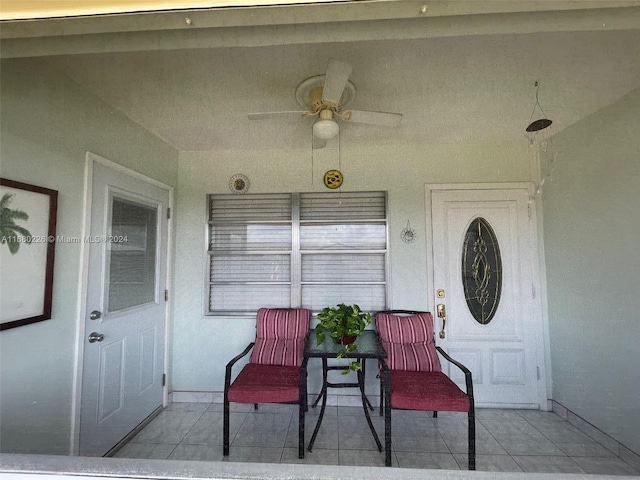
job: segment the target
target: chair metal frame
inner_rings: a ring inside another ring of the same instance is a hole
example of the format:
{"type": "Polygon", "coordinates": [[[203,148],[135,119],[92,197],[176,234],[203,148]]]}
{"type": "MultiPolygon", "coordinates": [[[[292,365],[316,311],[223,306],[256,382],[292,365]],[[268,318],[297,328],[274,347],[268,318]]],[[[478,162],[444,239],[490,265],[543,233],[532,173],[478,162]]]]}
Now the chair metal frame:
{"type": "MultiPolygon", "coordinates": [[[[465,366],[450,356],[440,347],[436,345],[437,352],[446,360],[457,367],[465,374],[466,394],[469,400],[468,421],[468,470],[476,470],[475,426],[475,412],[472,375],[471,371],[465,366]]],[[[386,418],[390,413],[392,407],[390,403],[392,394],[390,390],[390,377],[391,373],[385,362],[380,381],[380,416],[385,415],[385,422],[390,424],[390,419],[386,418]],[[388,408],[384,408],[384,401],[385,397],[389,403],[388,408]],[[383,375],[389,375],[389,377],[383,379],[383,375]]],[[[407,310],[384,310],[376,313],[382,313],[394,315],[415,315],[430,312],[407,310]]],[[[437,418],[437,411],[433,411],[433,417],[437,418]]]]}
{"type": "MultiPolygon", "coordinates": [[[[229,389],[232,383],[231,378],[233,366],[250,352],[255,345],[255,342],[251,342],[243,351],[228,362],[225,368],[224,401],[223,399],[223,456],[228,456],[230,449],[230,412],[229,389]]],[[[299,404],[299,426],[298,430],[299,438],[299,451],[298,458],[304,459],[305,423],[305,414],[308,408],[307,403],[307,371],[306,366],[308,359],[303,357],[302,365],[300,366],[299,397],[297,401],[289,402],[272,402],[276,403],[299,404]]],[[[308,332],[305,338],[305,344],[308,339],[308,332]]],[[[254,404],[255,409],[258,409],[258,405],[254,404]]]]}

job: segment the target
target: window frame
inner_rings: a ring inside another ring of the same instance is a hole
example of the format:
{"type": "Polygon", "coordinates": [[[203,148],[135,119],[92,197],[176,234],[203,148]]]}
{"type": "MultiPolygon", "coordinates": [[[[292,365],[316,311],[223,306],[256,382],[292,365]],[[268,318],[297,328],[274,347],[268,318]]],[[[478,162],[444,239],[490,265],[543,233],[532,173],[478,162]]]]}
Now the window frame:
{"type": "MultiPolygon", "coordinates": [[[[350,281],[340,282],[341,285],[365,286],[370,285],[382,285],[384,289],[383,309],[390,304],[389,213],[388,191],[356,191],[343,193],[358,195],[370,194],[372,199],[375,195],[381,197],[384,203],[384,218],[375,219],[355,218],[350,222],[345,221],[315,220],[300,220],[301,198],[305,195],[319,194],[316,192],[296,192],[286,193],[291,199],[290,207],[291,211],[291,250],[251,250],[252,254],[281,255],[288,252],[290,256],[290,277],[289,282],[274,282],[269,284],[285,283],[289,285],[289,298],[290,308],[312,308],[302,305],[303,287],[307,285],[331,285],[337,282],[318,280],[302,281],[303,272],[302,259],[304,254],[330,254],[334,253],[355,254],[374,254],[383,256],[383,281],[374,281],[354,282],[350,281]],[[301,249],[301,225],[311,225],[315,223],[322,225],[334,224],[339,225],[370,224],[381,224],[384,228],[384,249],[355,249],[351,248],[339,249],[330,248],[324,249],[301,249]]],[[[248,309],[228,310],[211,309],[211,297],[212,287],[216,282],[211,282],[211,271],[213,252],[210,248],[211,244],[212,226],[216,222],[211,220],[211,198],[227,196],[228,194],[206,194],[205,241],[204,295],[203,304],[205,317],[243,317],[255,315],[255,310],[248,309]]],[[[281,192],[259,194],[263,196],[283,196],[281,192]]],[[[340,196],[343,192],[329,193],[322,192],[322,195],[331,195],[340,196]]],[[[257,284],[261,282],[247,281],[246,285],[257,284]]],[[[274,308],[288,308],[288,305],[280,305],[274,308]]],[[[288,220],[279,223],[289,224],[288,220]]],[[[317,313],[317,307],[312,313],[317,313]]]]}

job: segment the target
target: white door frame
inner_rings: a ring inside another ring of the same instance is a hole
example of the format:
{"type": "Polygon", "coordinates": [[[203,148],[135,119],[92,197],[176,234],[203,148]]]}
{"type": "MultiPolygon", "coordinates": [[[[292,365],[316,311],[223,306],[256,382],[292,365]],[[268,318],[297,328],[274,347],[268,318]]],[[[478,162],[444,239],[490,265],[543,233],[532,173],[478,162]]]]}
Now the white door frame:
{"type": "Polygon", "coordinates": [[[546,292],[541,274],[541,267],[543,260],[541,256],[543,242],[542,232],[538,227],[538,217],[536,205],[535,186],[532,182],[515,182],[511,183],[491,183],[425,184],[425,198],[427,266],[427,295],[429,311],[434,312],[436,301],[433,294],[435,291],[434,278],[432,210],[431,192],[439,190],[505,190],[514,189],[521,190],[525,189],[529,192],[530,236],[530,244],[534,250],[533,254],[539,261],[533,264],[532,278],[535,291],[535,297],[533,303],[535,328],[535,353],[538,365],[545,365],[539,372],[540,377],[537,383],[538,388],[537,395],[541,409],[551,410],[549,393],[551,392],[550,381],[550,350],[548,340],[548,316],[543,314],[543,305],[546,305],[546,292]]]}
{"type": "MultiPolygon", "coordinates": [[[[86,335],[85,329],[87,310],[87,288],[89,273],[89,243],[80,242],[80,264],[78,281],[79,287],[77,302],[76,335],[76,344],[72,401],[70,447],[70,456],[78,455],[79,451],[80,416],[82,387],[82,375],[85,339],[86,335]]],[[[81,238],[86,238],[90,235],[94,163],[98,163],[129,176],[144,181],[169,192],[169,208],[173,213],[174,187],[170,186],[91,152],[86,152],[85,160],[83,216],[81,238]]],[[[164,361],[164,372],[169,375],[169,353],[171,314],[171,294],[168,299],[165,303],[165,342],[163,355],[164,361]]],[[[171,284],[173,250],[172,245],[173,215],[168,219],[167,248],[166,288],[170,289],[171,284]]],[[[168,405],[169,382],[168,378],[163,389],[163,407],[168,405]]]]}

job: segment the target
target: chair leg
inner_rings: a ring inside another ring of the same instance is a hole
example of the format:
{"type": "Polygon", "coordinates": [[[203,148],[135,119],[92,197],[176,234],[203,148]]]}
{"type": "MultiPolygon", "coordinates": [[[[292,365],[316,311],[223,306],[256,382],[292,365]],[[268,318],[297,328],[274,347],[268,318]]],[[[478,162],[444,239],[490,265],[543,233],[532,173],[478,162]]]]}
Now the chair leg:
{"type": "Polygon", "coordinates": [[[258,410],[258,404],[254,404],[254,410],[258,410]]]}
{"type": "Polygon", "coordinates": [[[470,407],[468,414],[468,464],[469,462],[468,469],[471,470],[476,470],[475,445],[475,416],[473,403],[470,407]]]}
{"type": "Polygon", "coordinates": [[[391,397],[390,386],[385,384],[384,390],[385,404],[384,408],[385,424],[385,466],[390,467],[392,466],[391,449],[392,451],[392,441],[391,437],[392,433],[391,410],[391,397]]]}
{"type": "Polygon", "coordinates": [[[298,458],[303,460],[305,453],[304,454],[305,447],[305,415],[308,409],[307,382],[307,375],[306,360],[304,360],[301,366],[299,390],[299,422],[298,435],[299,439],[298,444],[298,458]]]}
{"type": "Polygon", "coordinates": [[[382,379],[380,379],[380,396],[379,415],[382,416],[383,416],[384,401],[384,388],[382,379]]]}
{"type": "Polygon", "coordinates": [[[228,398],[225,393],[223,408],[223,456],[228,456],[229,454],[230,420],[230,411],[228,398]]]}
{"type": "Polygon", "coordinates": [[[298,453],[298,458],[303,460],[304,456],[305,429],[305,409],[306,405],[299,404],[299,430],[298,434],[299,438],[298,447],[299,452],[298,453]]]}
{"type": "Polygon", "coordinates": [[[433,411],[433,418],[437,418],[438,414],[438,413],[437,411],[433,411]]]}

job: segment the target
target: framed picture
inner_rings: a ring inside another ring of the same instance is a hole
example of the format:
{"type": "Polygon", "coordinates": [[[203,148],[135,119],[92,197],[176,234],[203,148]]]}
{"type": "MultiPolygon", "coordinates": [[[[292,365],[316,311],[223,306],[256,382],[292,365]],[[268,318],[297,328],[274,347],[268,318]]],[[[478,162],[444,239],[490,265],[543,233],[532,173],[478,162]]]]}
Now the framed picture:
{"type": "Polygon", "coordinates": [[[54,260],[56,237],[57,191],[6,179],[0,177],[0,262],[2,273],[0,277],[0,331],[45,320],[51,318],[54,260]]]}

